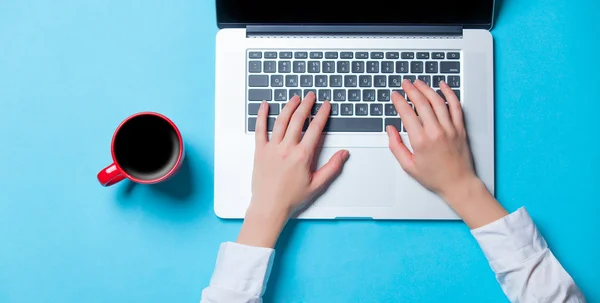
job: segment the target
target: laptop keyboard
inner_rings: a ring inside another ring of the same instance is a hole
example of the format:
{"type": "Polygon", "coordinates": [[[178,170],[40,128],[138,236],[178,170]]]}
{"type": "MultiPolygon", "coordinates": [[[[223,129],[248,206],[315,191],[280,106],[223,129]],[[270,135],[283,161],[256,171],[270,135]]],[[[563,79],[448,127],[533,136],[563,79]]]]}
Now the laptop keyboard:
{"type": "Polygon", "coordinates": [[[396,91],[407,97],[401,87],[402,80],[407,79],[413,82],[419,79],[430,85],[445,99],[439,88],[439,83],[442,79],[448,83],[460,100],[461,76],[461,53],[457,51],[352,51],[348,50],[332,51],[247,50],[247,130],[252,133],[255,129],[256,117],[260,104],[263,100],[269,102],[268,130],[272,131],[276,117],[281,112],[287,101],[295,95],[304,96],[311,91],[316,95],[317,101],[311,112],[313,117],[325,100],[330,100],[332,106],[329,120],[323,131],[337,132],[382,133],[387,125],[394,125],[398,130],[406,132],[391,101],[391,92],[396,91]]]}

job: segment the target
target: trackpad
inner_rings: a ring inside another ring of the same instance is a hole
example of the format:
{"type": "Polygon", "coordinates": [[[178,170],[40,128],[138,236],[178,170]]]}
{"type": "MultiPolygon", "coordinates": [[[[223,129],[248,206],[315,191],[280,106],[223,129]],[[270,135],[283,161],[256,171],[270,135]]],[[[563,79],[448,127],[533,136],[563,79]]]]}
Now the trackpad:
{"type": "MultiPolygon", "coordinates": [[[[395,165],[398,165],[395,159],[388,148],[349,148],[350,156],[343,168],[342,172],[330,186],[328,190],[321,195],[315,202],[314,207],[354,207],[358,206],[365,207],[371,206],[376,207],[393,206],[395,202],[395,165]]],[[[322,167],[339,148],[323,148],[318,160],[318,168],[322,167]]]]}

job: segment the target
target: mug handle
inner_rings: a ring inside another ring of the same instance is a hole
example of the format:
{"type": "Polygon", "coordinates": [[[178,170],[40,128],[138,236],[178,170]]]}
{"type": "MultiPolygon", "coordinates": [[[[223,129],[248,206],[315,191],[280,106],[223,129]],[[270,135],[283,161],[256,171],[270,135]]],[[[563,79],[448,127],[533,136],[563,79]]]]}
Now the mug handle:
{"type": "Polygon", "coordinates": [[[105,168],[99,172],[97,176],[98,180],[101,184],[103,186],[107,187],[115,184],[125,179],[125,177],[119,170],[115,164],[113,163],[105,168]]]}

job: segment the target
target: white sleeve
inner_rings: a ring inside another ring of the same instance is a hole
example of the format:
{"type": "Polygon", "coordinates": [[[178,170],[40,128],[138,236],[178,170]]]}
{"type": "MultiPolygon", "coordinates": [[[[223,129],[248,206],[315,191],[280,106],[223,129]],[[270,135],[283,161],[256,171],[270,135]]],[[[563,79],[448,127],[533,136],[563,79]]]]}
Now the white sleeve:
{"type": "Polygon", "coordinates": [[[585,298],[570,276],[561,265],[549,249],[544,239],[533,222],[525,208],[521,208],[515,212],[489,224],[471,231],[484,253],[502,289],[511,302],[564,302],[568,303],[575,302],[586,302],[585,298]]]}
{"type": "Polygon", "coordinates": [[[255,303],[262,302],[262,296],[265,291],[275,253],[274,249],[249,246],[231,242],[221,243],[214,271],[209,286],[203,290],[202,294],[201,303],[255,303]]]}

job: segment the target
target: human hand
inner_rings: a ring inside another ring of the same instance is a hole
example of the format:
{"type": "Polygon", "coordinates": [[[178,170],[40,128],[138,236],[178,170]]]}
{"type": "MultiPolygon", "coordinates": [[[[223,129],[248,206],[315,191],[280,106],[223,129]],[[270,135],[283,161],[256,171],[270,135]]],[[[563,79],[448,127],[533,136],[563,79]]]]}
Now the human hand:
{"type": "Polygon", "coordinates": [[[461,105],[456,95],[446,83],[442,81],[440,87],[448,103],[446,107],[445,100],[424,82],[417,80],[414,85],[406,79],[402,84],[404,90],[416,108],[419,118],[403,96],[396,92],[392,96],[392,101],[404,124],[413,150],[412,154],[404,144],[398,132],[393,126],[387,128],[390,149],[404,170],[421,184],[444,198],[451,194],[452,190],[476,178],[472,163],[471,153],[468,144],[461,105]]]}
{"type": "Polygon", "coordinates": [[[474,172],[471,154],[468,144],[466,130],[464,125],[462,107],[456,95],[444,81],[440,82],[440,87],[448,103],[448,107],[440,96],[424,82],[417,80],[414,85],[409,81],[405,80],[401,85],[415,106],[419,117],[403,96],[395,92],[392,96],[392,101],[404,124],[413,150],[412,153],[408,150],[394,126],[388,126],[387,131],[390,149],[404,170],[425,187],[436,193],[444,199],[471,228],[476,228],[487,224],[507,215],[506,210],[497,202],[474,172]]]}
{"type": "MultiPolygon", "coordinates": [[[[328,101],[324,102],[302,137],[302,130],[315,102],[315,95],[311,91],[301,103],[299,96],[294,96],[285,106],[276,120],[270,141],[267,132],[268,106],[265,102],[261,105],[256,123],[255,140],[255,154],[252,184],[252,200],[246,214],[246,221],[251,222],[260,221],[271,227],[264,227],[253,232],[265,234],[264,228],[271,229],[260,239],[256,239],[258,235],[245,236],[242,241],[253,238],[252,242],[260,242],[258,246],[270,246],[275,244],[281,228],[289,218],[329,184],[340,172],[349,155],[348,150],[341,150],[334,154],[326,164],[315,172],[313,167],[322,132],[330,114],[331,106],[328,101]]],[[[242,227],[241,238],[244,230],[242,227]]]]}

